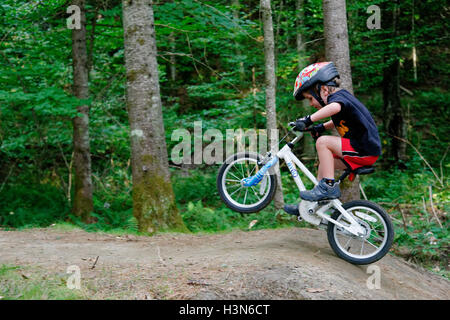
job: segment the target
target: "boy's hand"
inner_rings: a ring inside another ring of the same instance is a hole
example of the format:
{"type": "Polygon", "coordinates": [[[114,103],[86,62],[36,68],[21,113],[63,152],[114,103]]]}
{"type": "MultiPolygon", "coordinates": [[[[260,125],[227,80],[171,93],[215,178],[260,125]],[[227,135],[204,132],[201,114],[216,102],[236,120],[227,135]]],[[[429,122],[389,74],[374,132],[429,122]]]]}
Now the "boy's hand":
{"type": "Polygon", "coordinates": [[[317,125],[316,125],[311,128],[311,134],[314,139],[317,139],[321,134],[322,133],[326,130],[324,124],[322,123],[317,125]]]}
{"type": "Polygon", "coordinates": [[[303,131],[313,123],[311,120],[310,116],[309,115],[303,118],[295,120],[295,124],[294,131],[303,131]]]}

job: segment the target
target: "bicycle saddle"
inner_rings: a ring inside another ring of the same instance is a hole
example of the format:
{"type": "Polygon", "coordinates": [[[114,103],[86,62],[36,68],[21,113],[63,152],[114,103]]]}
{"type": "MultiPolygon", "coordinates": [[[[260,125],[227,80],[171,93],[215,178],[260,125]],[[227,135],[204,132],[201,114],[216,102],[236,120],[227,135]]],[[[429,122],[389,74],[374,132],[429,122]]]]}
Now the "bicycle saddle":
{"type": "Polygon", "coordinates": [[[364,167],[360,167],[354,170],[352,170],[349,168],[347,168],[339,179],[339,181],[340,181],[344,180],[348,175],[349,177],[347,178],[351,181],[353,181],[355,179],[356,175],[372,174],[375,170],[376,169],[372,166],[362,166],[364,167]]]}
{"type": "Polygon", "coordinates": [[[355,174],[359,175],[370,174],[374,172],[375,170],[376,169],[372,166],[362,166],[364,167],[360,167],[352,171],[355,174]]]}

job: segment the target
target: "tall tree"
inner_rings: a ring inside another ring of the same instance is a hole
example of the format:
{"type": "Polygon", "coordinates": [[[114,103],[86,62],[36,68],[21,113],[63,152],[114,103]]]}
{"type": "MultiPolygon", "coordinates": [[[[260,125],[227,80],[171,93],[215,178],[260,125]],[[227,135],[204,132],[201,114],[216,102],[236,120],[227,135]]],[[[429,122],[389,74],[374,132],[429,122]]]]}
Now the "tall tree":
{"type": "MultiPolygon", "coordinates": [[[[235,23],[239,23],[240,1],[241,0],[232,0],[233,16],[235,23]]],[[[239,63],[239,75],[241,83],[245,80],[245,75],[244,64],[242,60],[239,63]]],[[[238,32],[236,32],[236,39],[235,44],[236,56],[240,58],[238,59],[242,59],[241,57],[241,53],[240,44],[238,40],[237,39],[238,32]]]]}
{"type": "Polygon", "coordinates": [[[131,135],[131,153],[133,188],[133,214],[137,219],[140,231],[144,232],[153,233],[160,230],[185,228],[176,206],[168,168],[168,158],[166,146],[160,92],[153,10],[151,0],[123,0],[123,15],[125,58],[125,62],[127,77],[127,104],[131,135]]]}
{"type": "MultiPolygon", "coordinates": [[[[81,217],[84,221],[88,221],[89,213],[93,211],[93,193],[91,171],[90,138],[89,140],[89,105],[83,105],[76,108],[81,115],[73,119],[73,145],[74,149],[73,164],[75,171],[75,187],[72,212],[77,216],[81,217]]],[[[82,99],[87,99],[89,95],[88,84],[88,63],[86,45],[86,29],[85,0],[74,0],[72,3],[80,8],[80,29],[72,29],[72,49],[73,71],[73,92],[76,97],[82,99]]]]}
{"type": "MultiPolygon", "coordinates": [[[[266,88],[266,110],[267,130],[271,150],[278,151],[278,141],[276,113],[276,86],[275,63],[274,36],[273,32],[272,15],[270,0],[261,0],[260,5],[262,13],[264,36],[265,77],[266,88]]],[[[281,209],[284,204],[281,178],[278,163],[275,168],[275,172],[277,177],[277,189],[274,200],[276,209],[281,209]]]]}
{"type": "MultiPolygon", "coordinates": [[[[305,40],[304,36],[305,32],[304,13],[304,0],[296,0],[295,4],[296,12],[296,26],[297,30],[296,35],[296,40],[298,59],[298,64],[299,72],[307,66],[307,62],[305,48],[305,40]]],[[[313,138],[309,134],[305,134],[302,140],[302,153],[304,159],[315,156],[315,151],[313,138]]],[[[312,109],[306,99],[302,101],[302,106],[307,114],[312,111],[312,109]]]]}
{"type": "Polygon", "coordinates": [[[386,131],[390,136],[390,143],[387,148],[386,159],[393,159],[396,164],[400,160],[405,160],[406,154],[406,143],[399,139],[404,139],[406,135],[405,130],[404,112],[401,104],[400,95],[400,55],[398,46],[396,42],[399,35],[400,4],[399,0],[389,3],[392,7],[392,15],[387,15],[386,20],[389,28],[392,28],[391,38],[393,42],[389,50],[386,51],[385,58],[386,67],[383,73],[383,89],[384,111],[384,126],[386,131]]]}
{"type": "Polygon", "coordinates": [[[326,59],[335,63],[340,75],[340,78],[342,82],[342,87],[353,93],[353,89],[351,73],[350,58],[348,39],[348,33],[346,9],[346,0],[323,0],[324,29],[325,41],[326,59]]]}
{"type": "Polygon", "coordinates": [[[303,30],[305,26],[304,25],[304,0],[296,0],[295,5],[296,3],[295,9],[296,7],[296,28],[297,26],[296,39],[297,50],[299,65],[299,71],[301,71],[306,65],[304,41],[304,37],[303,36],[304,32],[303,30]]]}
{"type": "MultiPolygon", "coordinates": [[[[341,87],[353,93],[353,89],[351,73],[347,23],[346,8],[346,4],[345,0],[323,0],[324,27],[326,58],[327,61],[332,61],[335,63],[340,75],[340,78],[342,82],[341,87]]],[[[359,179],[357,178],[352,183],[347,180],[343,183],[341,189],[342,193],[341,200],[345,202],[356,199],[360,199],[359,188],[359,179]]]]}

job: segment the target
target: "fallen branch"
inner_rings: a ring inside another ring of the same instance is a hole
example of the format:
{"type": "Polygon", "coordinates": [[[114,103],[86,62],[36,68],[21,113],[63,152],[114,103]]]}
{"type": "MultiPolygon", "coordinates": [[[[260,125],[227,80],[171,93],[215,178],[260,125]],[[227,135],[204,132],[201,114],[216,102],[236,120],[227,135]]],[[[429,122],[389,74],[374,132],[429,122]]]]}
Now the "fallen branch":
{"type": "Polygon", "coordinates": [[[403,211],[399,206],[398,208],[401,214],[403,223],[403,227],[406,233],[408,233],[407,230],[406,218],[405,217],[403,211]]]}
{"type": "Polygon", "coordinates": [[[187,283],[188,285],[201,286],[208,286],[211,284],[202,281],[202,280],[189,279],[187,283]]]}
{"type": "Polygon", "coordinates": [[[400,90],[401,89],[405,92],[411,96],[415,95],[414,94],[413,92],[400,85],[399,88],[400,86],[400,90]]]}
{"type": "Polygon", "coordinates": [[[431,206],[433,214],[441,228],[443,227],[442,224],[439,219],[435,211],[433,203],[432,192],[432,187],[430,184],[429,189],[429,194],[431,206]]]}
{"type": "Polygon", "coordinates": [[[97,256],[95,261],[93,265],[90,267],[90,269],[94,269],[99,258],[99,256],[97,256]]]}
{"type": "Polygon", "coordinates": [[[196,62],[207,68],[217,76],[222,79],[226,82],[230,84],[235,90],[240,92],[240,89],[236,87],[233,83],[227,80],[217,72],[208,65],[199,60],[195,58],[194,58],[192,54],[179,53],[167,52],[162,52],[164,53],[159,53],[158,56],[164,59],[163,55],[173,56],[171,55],[178,56],[184,56],[189,58],[193,60],[194,62],[194,67],[196,62]]]}
{"type": "Polygon", "coordinates": [[[5,179],[0,188],[0,192],[1,192],[6,184],[7,181],[13,170],[15,166],[16,162],[14,162],[10,169],[8,174],[5,179]]]}
{"type": "Polygon", "coordinates": [[[368,199],[363,189],[361,184],[359,184],[359,187],[362,194],[365,200],[369,200],[368,199]]]}
{"type": "Polygon", "coordinates": [[[391,136],[401,141],[406,143],[411,146],[425,163],[430,169],[443,188],[444,186],[443,181],[440,179],[434,170],[428,162],[422,155],[414,145],[409,141],[403,138],[398,137],[394,135],[387,133],[391,136]]]}
{"type": "Polygon", "coordinates": [[[67,198],[69,203],[71,203],[71,194],[72,176],[72,170],[73,160],[74,152],[72,152],[71,159],[68,170],[69,172],[69,178],[67,194],[67,198]]]}
{"type": "Polygon", "coordinates": [[[157,247],[157,251],[160,262],[165,266],[166,266],[166,264],[162,258],[160,254],[160,249],[158,245],[157,247]]]}
{"type": "Polygon", "coordinates": [[[442,164],[444,159],[445,159],[448,151],[450,147],[450,144],[448,145],[443,157],[440,162],[440,167],[441,179],[443,180],[444,177],[442,164]]]}
{"type": "Polygon", "coordinates": [[[426,208],[426,203],[424,198],[422,195],[423,207],[424,211],[426,215],[428,224],[430,223],[429,218],[428,212],[426,208]]]}

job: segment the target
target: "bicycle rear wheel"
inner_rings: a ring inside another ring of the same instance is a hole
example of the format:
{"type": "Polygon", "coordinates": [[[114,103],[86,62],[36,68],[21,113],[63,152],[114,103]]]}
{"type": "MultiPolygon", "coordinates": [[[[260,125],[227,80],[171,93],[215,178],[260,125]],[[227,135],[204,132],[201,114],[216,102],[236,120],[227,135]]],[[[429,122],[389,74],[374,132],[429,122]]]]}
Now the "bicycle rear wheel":
{"type": "Polygon", "coordinates": [[[275,175],[269,173],[270,170],[265,174],[261,182],[255,186],[250,187],[246,187],[240,182],[244,179],[256,174],[261,168],[257,162],[261,160],[262,156],[255,153],[248,152],[244,153],[239,153],[232,156],[225,161],[220,168],[217,178],[217,187],[221,198],[228,207],[233,210],[242,213],[250,213],[257,212],[265,208],[272,200],[275,194],[276,188],[276,180],[275,175]]]}

